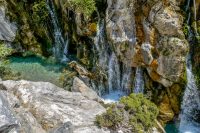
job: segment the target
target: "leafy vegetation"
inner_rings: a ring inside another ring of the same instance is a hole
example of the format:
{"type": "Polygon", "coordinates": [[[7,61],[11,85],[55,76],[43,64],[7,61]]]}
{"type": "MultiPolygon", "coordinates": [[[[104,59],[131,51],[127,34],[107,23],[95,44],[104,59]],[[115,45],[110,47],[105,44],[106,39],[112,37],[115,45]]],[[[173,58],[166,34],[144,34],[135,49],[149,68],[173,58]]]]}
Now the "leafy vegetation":
{"type": "Polygon", "coordinates": [[[44,0],[36,2],[35,1],[32,7],[33,15],[32,14],[33,20],[36,24],[37,23],[41,23],[46,21],[48,16],[48,9],[47,8],[46,1],[44,0]]]}
{"type": "Polygon", "coordinates": [[[116,129],[121,123],[122,125],[123,118],[124,120],[123,115],[123,110],[118,109],[116,106],[117,105],[110,105],[112,106],[108,108],[106,113],[101,114],[103,115],[98,115],[96,118],[97,124],[102,127],[108,127],[106,128],[116,129]]]}
{"type": "Polygon", "coordinates": [[[101,127],[105,127],[113,129],[117,129],[119,126],[121,130],[122,129],[128,128],[132,130],[132,132],[137,133],[148,131],[151,127],[155,126],[155,121],[159,112],[157,106],[153,103],[145,98],[142,94],[130,94],[132,95],[126,97],[122,97],[120,100],[120,107],[117,106],[119,105],[113,105],[107,109],[106,113],[97,116],[96,119],[97,124],[101,127]]]}
{"type": "Polygon", "coordinates": [[[90,16],[96,9],[95,4],[95,0],[66,0],[65,5],[66,7],[70,8],[76,12],[81,13],[82,13],[87,16],[90,16]]]}
{"type": "Polygon", "coordinates": [[[12,49],[11,48],[7,48],[3,43],[0,43],[0,59],[2,59],[11,54],[12,53],[12,49]]]}

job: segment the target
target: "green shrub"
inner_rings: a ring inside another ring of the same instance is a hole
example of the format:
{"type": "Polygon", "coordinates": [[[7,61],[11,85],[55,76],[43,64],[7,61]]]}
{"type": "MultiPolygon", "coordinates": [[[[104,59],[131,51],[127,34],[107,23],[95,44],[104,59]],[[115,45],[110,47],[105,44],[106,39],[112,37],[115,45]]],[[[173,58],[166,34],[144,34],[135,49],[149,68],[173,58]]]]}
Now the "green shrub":
{"type": "Polygon", "coordinates": [[[158,115],[159,111],[156,105],[150,101],[146,99],[143,95],[144,94],[131,94],[130,96],[121,98],[120,101],[120,103],[124,104],[126,106],[124,107],[127,112],[129,112],[131,119],[129,119],[129,125],[133,127],[133,131],[137,131],[141,130],[141,126],[139,125],[143,125],[143,129],[146,131],[150,129],[149,128],[153,127],[155,123],[154,122],[158,115]],[[132,120],[137,121],[135,124],[132,120]],[[137,128],[138,127],[140,128],[137,128]]]}
{"type": "Polygon", "coordinates": [[[142,133],[146,131],[149,131],[149,129],[155,126],[155,121],[157,118],[159,111],[156,105],[150,101],[146,99],[143,95],[144,94],[131,94],[130,96],[122,97],[119,102],[120,106],[114,105],[110,106],[107,111],[101,115],[98,115],[96,118],[97,124],[101,127],[105,127],[113,129],[115,129],[118,127],[122,127],[119,129],[127,128],[131,129],[132,132],[137,133],[142,133]],[[126,125],[126,127],[123,126],[126,125]]]}
{"type": "Polygon", "coordinates": [[[11,48],[7,48],[4,44],[0,43],[0,59],[2,59],[11,54],[12,53],[12,49],[11,48]]]}
{"type": "Polygon", "coordinates": [[[123,119],[123,114],[121,110],[117,109],[115,105],[112,105],[112,106],[108,108],[106,112],[101,115],[99,115],[96,117],[96,121],[99,126],[101,127],[105,127],[113,129],[116,129],[118,125],[120,125],[122,123],[123,119]]]}

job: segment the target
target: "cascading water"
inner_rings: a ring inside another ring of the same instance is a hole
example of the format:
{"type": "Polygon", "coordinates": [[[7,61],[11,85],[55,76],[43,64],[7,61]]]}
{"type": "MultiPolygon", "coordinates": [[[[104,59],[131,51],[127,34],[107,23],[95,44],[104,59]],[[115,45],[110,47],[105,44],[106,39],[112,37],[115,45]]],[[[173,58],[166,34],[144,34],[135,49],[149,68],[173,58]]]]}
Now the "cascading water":
{"type": "Polygon", "coordinates": [[[109,65],[108,77],[108,81],[109,93],[115,90],[121,89],[120,80],[121,79],[120,76],[120,68],[119,63],[115,54],[113,52],[110,58],[109,65]]]}
{"type": "Polygon", "coordinates": [[[198,88],[195,82],[195,78],[192,72],[191,55],[190,55],[187,60],[187,81],[188,81],[185,92],[183,98],[182,104],[181,106],[182,112],[180,115],[180,125],[179,129],[181,133],[199,133],[200,131],[200,123],[197,123],[197,122],[200,118],[199,119],[200,111],[200,95],[198,89],[198,88]]]}
{"type": "Polygon", "coordinates": [[[114,52],[110,52],[112,53],[110,55],[109,48],[105,36],[105,19],[103,18],[99,18],[98,28],[97,33],[95,46],[98,53],[98,58],[97,65],[105,72],[107,72],[108,78],[107,85],[103,85],[103,84],[102,80],[98,86],[99,87],[94,87],[92,88],[97,88],[98,92],[105,100],[105,102],[109,103],[110,102],[114,102],[119,100],[119,98],[127,94],[129,87],[131,83],[131,78],[130,80],[131,74],[131,67],[127,67],[127,66],[123,64],[123,65],[120,64],[114,52]],[[106,90],[106,94],[102,94],[102,90],[106,90]]]}
{"type": "Polygon", "coordinates": [[[124,85],[124,87],[127,80],[127,76],[125,75],[123,75],[124,80],[120,80],[123,78],[121,78],[120,67],[118,60],[114,52],[113,52],[110,57],[110,59],[108,67],[108,85],[109,93],[103,96],[104,100],[106,103],[115,102],[119,100],[122,96],[126,95],[126,92],[123,90],[122,85],[123,83],[124,85]]]}
{"type": "MultiPolygon", "coordinates": [[[[108,63],[109,57],[108,50],[108,46],[106,42],[105,35],[105,19],[100,17],[99,15],[99,20],[97,28],[97,34],[95,38],[95,45],[94,49],[97,50],[94,52],[98,53],[95,55],[98,55],[98,61],[94,60],[93,65],[97,67],[98,70],[99,68],[101,72],[102,70],[104,74],[108,69],[108,63]]],[[[100,96],[104,93],[105,93],[106,87],[106,86],[103,80],[105,79],[99,79],[98,83],[96,83],[92,82],[91,84],[93,88],[100,96]]]]}
{"type": "Polygon", "coordinates": [[[187,3],[185,11],[188,11],[190,7],[190,1],[192,0],[188,0],[187,3]]]}
{"type": "Polygon", "coordinates": [[[133,89],[132,75],[132,68],[129,66],[125,64],[119,62],[116,55],[114,51],[110,52],[109,49],[108,44],[105,38],[105,19],[101,18],[99,18],[98,28],[97,33],[95,46],[98,53],[98,64],[106,73],[107,71],[108,79],[108,85],[102,85],[102,84],[101,80],[98,86],[99,87],[94,87],[92,88],[97,88],[99,94],[103,94],[100,92],[105,89],[107,93],[102,95],[102,96],[105,100],[104,101],[108,103],[111,102],[115,102],[119,100],[119,98],[130,93],[131,89],[135,90],[136,93],[143,93],[144,88],[143,73],[142,69],[141,68],[137,68],[136,75],[136,80],[135,85],[136,89],[133,89]]]}
{"type": "Polygon", "coordinates": [[[121,89],[127,94],[129,94],[132,88],[132,79],[131,81],[132,73],[132,68],[128,66],[125,64],[123,64],[122,69],[122,76],[121,85],[121,89]]]}
{"type": "Polygon", "coordinates": [[[51,21],[53,25],[53,29],[54,41],[54,47],[53,49],[54,57],[58,60],[62,62],[63,62],[67,61],[68,47],[68,37],[67,40],[65,40],[62,34],[62,32],[59,26],[59,24],[55,9],[54,4],[52,0],[47,0],[47,6],[51,19],[51,21]]]}
{"type": "Polygon", "coordinates": [[[95,46],[97,50],[99,58],[98,56],[98,64],[101,68],[105,70],[108,69],[108,62],[109,58],[108,49],[108,45],[105,38],[105,19],[103,18],[99,18],[99,20],[97,30],[97,35],[95,39],[95,46]]]}
{"type": "Polygon", "coordinates": [[[134,93],[143,93],[144,89],[144,84],[143,73],[142,68],[138,67],[136,69],[135,79],[134,88],[134,93]]]}
{"type": "MultiPolygon", "coordinates": [[[[180,117],[180,121],[179,132],[184,133],[199,133],[200,131],[200,123],[198,123],[200,119],[199,114],[200,116],[200,96],[198,88],[195,82],[195,77],[192,71],[192,65],[191,56],[191,52],[188,56],[186,63],[187,63],[186,72],[187,70],[187,85],[185,90],[181,107],[182,112],[181,113],[179,117],[180,117]]],[[[193,41],[194,35],[197,35],[198,35],[196,29],[196,2],[197,1],[193,0],[194,14],[195,27],[194,28],[194,33],[193,35],[192,29],[191,27],[187,27],[189,28],[188,30],[189,32],[187,40],[192,43],[195,41],[193,41]]],[[[191,2],[191,0],[188,0],[187,3],[186,9],[184,10],[188,13],[187,24],[188,25],[190,25],[191,19],[191,14],[192,14],[190,10],[191,2]]]]}

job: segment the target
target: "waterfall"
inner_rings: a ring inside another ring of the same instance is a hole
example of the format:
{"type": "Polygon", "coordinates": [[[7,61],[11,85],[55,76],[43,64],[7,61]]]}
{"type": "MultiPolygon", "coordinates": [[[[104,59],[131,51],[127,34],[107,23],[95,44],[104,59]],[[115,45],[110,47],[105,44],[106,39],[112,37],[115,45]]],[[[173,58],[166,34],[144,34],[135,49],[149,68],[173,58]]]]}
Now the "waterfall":
{"type": "Polygon", "coordinates": [[[185,11],[187,12],[189,10],[190,6],[190,4],[191,0],[187,0],[187,3],[185,11]]]}
{"type": "MultiPolygon", "coordinates": [[[[100,68],[101,69],[108,75],[107,84],[103,85],[102,86],[103,82],[101,80],[98,86],[99,87],[95,87],[99,94],[102,94],[101,91],[106,90],[107,93],[105,95],[105,93],[101,96],[106,100],[104,100],[106,103],[118,101],[120,97],[121,97],[128,94],[127,93],[131,91],[129,91],[131,84],[131,72],[132,72],[131,68],[124,64],[120,64],[116,55],[114,51],[111,51],[111,48],[109,48],[109,45],[106,40],[105,25],[105,19],[103,18],[99,18],[99,20],[96,38],[95,39],[95,47],[97,51],[98,55],[98,59],[97,64],[100,68]]],[[[96,85],[91,85],[94,86],[96,85]]]]}
{"type": "Polygon", "coordinates": [[[105,36],[105,19],[103,18],[99,18],[99,20],[97,30],[97,34],[95,40],[95,46],[97,50],[99,58],[98,56],[98,64],[101,68],[105,70],[108,69],[108,62],[109,58],[108,49],[108,45],[105,38],[106,34],[105,36]]]}
{"type": "Polygon", "coordinates": [[[58,60],[62,62],[63,62],[67,61],[68,47],[68,39],[67,37],[67,42],[64,38],[62,34],[62,32],[59,26],[59,24],[55,9],[54,4],[52,0],[47,0],[47,6],[51,19],[52,25],[53,23],[53,27],[54,43],[54,47],[53,49],[54,57],[58,60]]]}
{"type": "Polygon", "coordinates": [[[131,71],[132,73],[131,67],[129,67],[124,64],[121,66],[114,52],[113,52],[110,57],[109,61],[108,70],[108,87],[109,93],[103,96],[105,104],[106,103],[115,102],[119,100],[120,98],[121,97],[126,95],[130,92],[131,80],[131,71]],[[122,71],[119,69],[122,68],[122,71]]]}
{"type": "MultiPolygon", "coordinates": [[[[93,65],[97,67],[97,69],[101,69],[99,70],[103,72],[103,74],[106,74],[106,72],[108,69],[108,62],[109,58],[108,49],[108,45],[105,38],[105,19],[100,17],[99,15],[99,19],[97,27],[97,33],[95,38],[94,39],[95,44],[94,47],[95,52],[93,53],[97,53],[94,55],[98,55],[98,56],[97,60],[94,60],[93,65]]],[[[103,94],[104,92],[105,94],[106,88],[107,88],[105,84],[104,79],[98,79],[100,80],[96,83],[93,82],[91,83],[93,88],[98,94],[98,95],[102,96],[103,94]]]]}
{"type": "Polygon", "coordinates": [[[134,89],[134,93],[143,93],[144,89],[144,85],[143,72],[141,68],[139,67],[137,67],[136,70],[135,78],[134,89]]]}
{"type": "Polygon", "coordinates": [[[123,96],[128,94],[128,92],[130,92],[131,76],[131,72],[132,72],[131,68],[124,64],[120,64],[116,55],[115,52],[110,50],[109,45],[106,40],[105,35],[106,37],[105,24],[105,19],[103,18],[99,18],[98,28],[97,33],[95,46],[97,50],[98,54],[98,64],[106,73],[107,71],[108,78],[107,85],[105,85],[105,89],[101,83],[98,87],[99,91],[103,90],[107,90],[107,94],[104,94],[102,97],[106,100],[103,100],[107,103],[111,102],[115,102],[119,100],[119,98],[123,96]]]}
{"type": "MultiPolygon", "coordinates": [[[[188,81],[185,92],[184,93],[182,104],[181,106],[182,112],[180,115],[180,125],[179,129],[181,133],[199,133],[200,129],[200,123],[195,122],[195,119],[196,119],[200,119],[196,117],[199,115],[200,115],[200,95],[198,89],[198,88],[195,82],[195,78],[192,72],[191,55],[189,55],[187,61],[187,69],[186,67],[187,74],[187,81],[188,81]]],[[[197,121],[199,120],[196,120],[197,121]]]]}
{"type": "Polygon", "coordinates": [[[123,64],[122,69],[122,75],[121,73],[122,77],[121,84],[121,88],[125,93],[129,94],[132,88],[132,78],[131,80],[132,72],[132,68],[128,66],[125,64],[123,64]]]}
{"type": "Polygon", "coordinates": [[[121,89],[121,85],[120,82],[121,84],[120,72],[120,68],[118,60],[114,52],[113,52],[110,58],[109,64],[108,77],[108,81],[109,93],[115,90],[121,89]]]}

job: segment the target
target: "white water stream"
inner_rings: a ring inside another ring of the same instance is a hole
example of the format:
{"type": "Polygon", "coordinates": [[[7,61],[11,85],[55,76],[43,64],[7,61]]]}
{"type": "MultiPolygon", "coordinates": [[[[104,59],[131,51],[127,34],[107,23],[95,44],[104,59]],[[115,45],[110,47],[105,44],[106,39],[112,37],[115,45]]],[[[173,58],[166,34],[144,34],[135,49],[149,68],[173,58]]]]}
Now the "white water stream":
{"type": "Polygon", "coordinates": [[[182,133],[200,133],[200,123],[195,122],[194,119],[196,119],[196,116],[198,116],[200,112],[200,96],[198,88],[195,82],[195,78],[192,72],[192,69],[191,58],[189,55],[187,62],[187,66],[186,71],[187,69],[187,80],[188,82],[185,90],[181,107],[182,111],[182,112],[180,115],[180,124],[179,131],[182,133]]]}
{"type": "Polygon", "coordinates": [[[54,42],[54,46],[53,50],[54,56],[56,59],[62,62],[64,62],[68,60],[67,58],[68,50],[68,37],[67,40],[65,40],[62,34],[62,30],[60,28],[58,20],[55,9],[54,4],[52,0],[47,0],[47,8],[48,8],[51,19],[53,26],[54,42]]]}
{"type": "Polygon", "coordinates": [[[143,72],[141,68],[139,67],[136,68],[136,72],[135,77],[136,75],[135,80],[134,89],[134,93],[143,93],[144,89],[144,78],[143,80],[144,76],[143,78],[143,72]]]}

